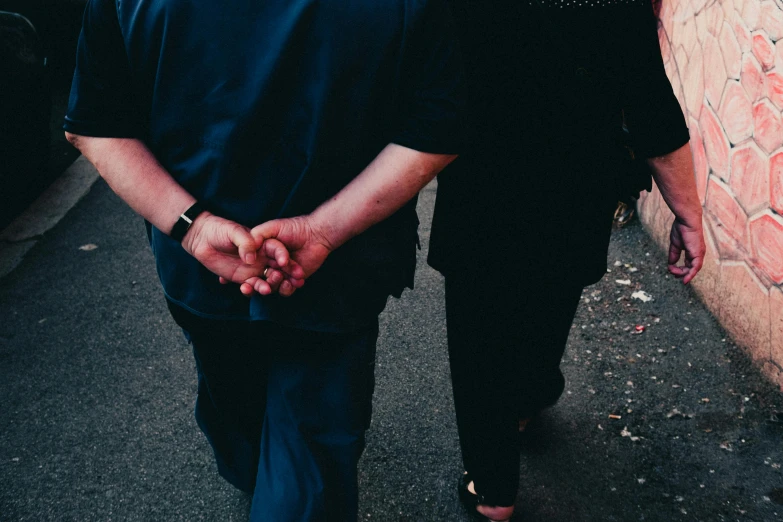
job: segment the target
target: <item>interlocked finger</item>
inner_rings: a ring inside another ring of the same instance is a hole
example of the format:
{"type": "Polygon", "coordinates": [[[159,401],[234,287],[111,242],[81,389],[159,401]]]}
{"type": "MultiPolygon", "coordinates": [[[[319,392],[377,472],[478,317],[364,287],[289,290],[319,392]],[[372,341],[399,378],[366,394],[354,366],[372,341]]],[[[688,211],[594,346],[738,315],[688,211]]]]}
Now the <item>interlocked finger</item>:
{"type": "Polygon", "coordinates": [[[280,285],[283,281],[285,276],[282,271],[268,267],[263,271],[263,277],[272,290],[272,292],[277,292],[280,285]]]}

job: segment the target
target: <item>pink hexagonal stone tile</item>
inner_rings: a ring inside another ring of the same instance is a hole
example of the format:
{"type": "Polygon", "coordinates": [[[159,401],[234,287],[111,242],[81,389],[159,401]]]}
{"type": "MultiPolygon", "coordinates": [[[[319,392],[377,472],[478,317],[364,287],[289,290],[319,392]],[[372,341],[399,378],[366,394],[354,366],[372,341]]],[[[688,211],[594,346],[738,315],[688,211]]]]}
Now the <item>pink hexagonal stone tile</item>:
{"type": "Polygon", "coordinates": [[[783,150],[781,150],[772,155],[770,159],[770,207],[779,214],[783,214],[783,150]]]}
{"type": "Polygon", "coordinates": [[[640,194],[640,198],[638,203],[639,207],[640,216],[645,224],[651,223],[651,218],[658,209],[658,200],[650,193],[644,191],[640,194]]]}
{"type": "Polygon", "coordinates": [[[684,6],[684,2],[677,1],[675,2],[669,2],[672,7],[671,12],[672,25],[669,34],[672,38],[674,40],[684,21],[688,16],[685,12],[684,6]]]}
{"type": "Polygon", "coordinates": [[[752,105],[745,91],[738,81],[728,81],[720,107],[719,116],[728,137],[732,144],[737,144],[749,138],[753,135],[753,128],[752,105]]]}
{"type": "Polygon", "coordinates": [[[637,208],[640,215],[641,215],[643,220],[646,215],[648,211],[648,206],[647,204],[649,200],[649,193],[645,191],[642,191],[639,196],[639,198],[637,201],[637,208]]]}
{"type": "Polygon", "coordinates": [[[685,71],[688,65],[688,56],[683,46],[679,44],[675,49],[673,54],[676,66],[680,72],[685,71]]]}
{"type": "Polygon", "coordinates": [[[700,43],[704,43],[707,33],[708,35],[707,20],[706,13],[699,13],[694,17],[696,26],[696,31],[697,37],[700,43]]]}
{"type": "Polygon", "coordinates": [[[760,28],[761,16],[761,8],[759,0],[745,0],[741,11],[741,15],[747,26],[751,31],[760,28]]]}
{"type": "Polygon", "coordinates": [[[720,285],[718,289],[718,297],[721,306],[717,309],[717,316],[722,325],[739,344],[745,347],[755,362],[761,364],[769,360],[770,352],[770,322],[769,291],[747,263],[728,262],[720,266],[721,274],[720,285]]]}
{"type": "MultiPolygon", "coordinates": [[[[777,288],[770,288],[770,313],[771,333],[772,337],[771,342],[771,354],[772,360],[776,362],[779,367],[783,368],[783,289],[777,288]]],[[[779,372],[778,377],[778,382],[783,392],[783,372],[779,372]]]]}
{"type": "Polygon", "coordinates": [[[707,161],[703,138],[697,121],[691,120],[689,125],[690,141],[694,165],[694,171],[699,198],[703,206],[706,196],[707,179],[709,174],[709,166],[707,161]]]}
{"type": "Polygon", "coordinates": [[[673,56],[669,61],[664,63],[664,68],[668,77],[672,82],[674,78],[679,76],[679,72],[677,66],[676,61],[673,56]]]}
{"type": "Polygon", "coordinates": [[[704,47],[704,55],[703,60],[704,68],[705,90],[705,95],[713,108],[718,108],[728,76],[726,71],[722,54],[718,40],[713,35],[707,35],[704,47]]]}
{"type": "Polygon", "coordinates": [[[754,258],[754,264],[759,267],[777,284],[783,284],[783,218],[767,212],[750,222],[750,231],[752,242],[754,258]]]}
{"type": "Polygon", "coordinates": [[[779,111],[767,98],[753,106],[754,134],[754,139],[766,153],[770,153],[776,149],[783,145],[783,120],[779,111]]]}
{"type": "Polygon", "coordinates": [[[755,101],[759,100],[766,95],[765,84],[765,75],[762,70],[761,66],[758,61],[752,53],[747,53],[742,57],[741,83],[743,87],[748,94],[751,100],[755,101]]]}
{"type": "Polygon", "coordinates": [[[707,29],[710,34],[716,36],[720,33],[724,18],[724,13],[718,1],[707,5],[706,10],[706,17],[707,29]]]}
{"type": "Polygon", "coordinates": [[[752,41],[751,32],[740,15],[736,15],[731,23],[733,31],[743,53],[751,51],[752,47],[752,41]]]}
{"type": "Polygon", "coordinates": [[[775,54],[775,68],[779,71],[783,70],[783,39],[776,41],[774,50],[775,54]]]}
{"type": "Polygon", "coordinates": [[[653,239],[660,244],[668,243],[670,235],[671,226],[674,220],[674,216],[669,208],[665,204],[659,204],[659,210],[653,217],[650,228],[653,233],[653,239]]]}
{"type": "Polygon", "coordinates": [[[752,50],[754,54],[758,59],[764,71],[767,71],[773,67],[775,63],[775,56],[774,45],[764,30],[752,32],[752,50]]]}
{"type": "Polygon", "coordinates": [[[710,167],[716,175],[725,180],[728,180],[729,170],[729,154],[730,144],[723,128],[711,107],[705,105],[701,112],[701,116],[699,120],[705,147],[707,160],[710,167]]]}
{"type": "Polygon", "coordinates": [[[745,244],[747,216],[733,196],[728,186],[713,177],[709,177],[706,201],[706,218],[709,223],[722,260],[727,259],[743,260],[746,256],[748,251],[745,244]]]}
{"type": "Polygon", "coordinates": [[[710,0],[693,0],[690,2],[684,2],[689,5],[690,9],[690,15],[694,17],[697,13],[705,11],[708,5],[713,2],[710,0]]]}
{"type": "Polygon", "coordinates": [[[769,162],[767,157],[755,143],[751,141],[733,149],[731,155],[731,175],[729,185],[736,198],[747,214],[752,215],[768,207],[769,201],[769,162]]]}
{"type": "Polygon", "coordinates": [[[705,216],[703,223],[703,230],[706,249],[703,266],[698,276],[693,282],[694,288],[705,303],[711,308],[716,304],[717,290],[720,283],[720,267],[719,254],[712,233],[710,225],[705,216]]]}
{"type": "Polygon", "coordinates": [[[766,74],[765,84],[766,88],[767,96],[778,109],[783,109],[783,74],[775,70],[766,74]]]}
{"type": "Polygon", "coordinates": [[[724,22],[719,37],[719,42],[724,60],[724,63],[728,76],[735,79],[739,79],[741,70],[742,52],[732,29],[728,22],[724,22]]]}
{"type": "Polygon", "coordinates": [[[671,48],[671,44],[666,34],[663,30],[659,30],[658,34],[659,38],[659,45],[661,49],[661,52],[664,63],[668,62],[671,58],[672,52],[671,48]]]}
{"type": "Polygon", "coordinates": [[[674,10],[670,2],[661,2],[661,11],[659,15],[659,19],[661,23],[659,30],[664,31],[669,39],[673,36],[674,20],[673,13],[674,15],[674,10]]]}
{"type": "Polygon", "coordinates": [[[761,4],[760,22],[761,26],[767,33],[772,40],[776,41],[783,38],[783,12],[773,0],[764,0],[761,4]]]}
{"type": "Polygon", "coordinates": [[[724,12],[724,21],[731,21],[735,15],[734,2],[730,0],[721,2],[721,6],[724,12]]]}
{"type": "Polygon", "coordinates": [[[705,91],[702,59],[702,51],[700,46],[696,46],[691,53],[688,66],[683,75],[682,81],[685,99],[685,105],[692,114],[698,118],[700,113],[705,91]]]}
{"type": "Polygon", "coordinates": [[[686,20],[682,30],[679,34],[678,43],[680,43],[684,48],[690,58],[693,49],[700,44],[697,34],[697,29],[695,19],[691,18],[691,19],[686,20]]]}
{"type": "Polygon", "coordinates": [[[671,83],[673,91],[680,106],[683,114],[687,114],[691,112],[687,107],[685,97],[683,85],[679,75],[675,74],[671,79],[671,83]]]}

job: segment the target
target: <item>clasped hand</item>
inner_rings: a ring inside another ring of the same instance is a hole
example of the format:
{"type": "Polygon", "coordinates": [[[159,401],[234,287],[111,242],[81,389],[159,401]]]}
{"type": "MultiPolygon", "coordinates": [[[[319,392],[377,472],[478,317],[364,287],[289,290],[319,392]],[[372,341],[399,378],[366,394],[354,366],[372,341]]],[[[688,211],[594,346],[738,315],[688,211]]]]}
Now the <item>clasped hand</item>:
{"type": "Polygon", "coordinates": [[[204,212],[194,222],[182,242],[183,248],[220,279],[223,284],[235,283],[240,285],[240,292],[248,297],[254,293],[266,295],[276,292],[284,296],[291,296],[321,266],[332,249],[328,241],[313,225],[307,216],[273,220],[251,229],[229,220],[204,212]]]}

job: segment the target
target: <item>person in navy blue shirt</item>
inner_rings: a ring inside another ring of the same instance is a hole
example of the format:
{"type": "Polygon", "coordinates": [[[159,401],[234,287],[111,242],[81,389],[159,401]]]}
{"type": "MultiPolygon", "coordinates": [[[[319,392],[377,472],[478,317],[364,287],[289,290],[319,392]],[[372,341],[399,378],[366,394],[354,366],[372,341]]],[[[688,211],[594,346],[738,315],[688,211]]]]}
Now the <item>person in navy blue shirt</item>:
{"type": "Polygon", "coordinates": [[[416,194],[460,151],[463,77],[450,16],[443,0],[288,0],[209,2],[186,0],[89,0],[85,13],[65,129],[69,139],[95,166],[113,190],[146,220],[158,272],[169,307],[193,346],[198,374],[197,421],[213,448],[221,476],[253,496],[252,521],[357,520],[357,467],[370,417],[377,321],[388,297],[412,286],[417,238],[416,194]]]}

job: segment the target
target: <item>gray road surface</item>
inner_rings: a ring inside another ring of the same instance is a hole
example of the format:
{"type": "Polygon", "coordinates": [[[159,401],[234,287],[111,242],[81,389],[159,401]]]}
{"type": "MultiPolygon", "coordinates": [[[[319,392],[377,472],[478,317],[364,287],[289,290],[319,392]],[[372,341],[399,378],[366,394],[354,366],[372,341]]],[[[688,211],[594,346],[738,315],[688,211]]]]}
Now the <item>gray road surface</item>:
{"type": "MultiPolygon", "coordinates": [[[[0,281],[0,522],[92,521],[245,521],[249,501],[218,478],[207,444],[192,418],[196,376],[188,346],[167,314],[140,220],[99,181],[59,225],[42,237],[17,269],[0,281]]],[[[586,291],[571,336],[564,366],[569,383],[562,401],[531,428],[522,450],[518,520],[566,522],[593,521],[770,521],[783,519],[783,413],[783,396],[757,374],[691,292],[666,275],[663,256],[637,224],[614,234],[610,255],[611,275],[586,291]],[[646,304],[630,297],[639,288],[655,298],[646,304]],[[647,327],[643,334],[631,334],[637,324],[647,327]],[[631,279],[630,287],[614,283],[618,279],[631,279]]],[[[455,483],[461,468],[446,357],[442,278],[424,264],[435,187],[430,185],[420,200],[423,244],[415,290],[390,303],[382,317],[373,426],[360,467],[361,518],[367,521],[468,521],[457,501],[455,483]]],[[[489,285],[503,283],[488,269],[476,268],[489,285]]]]}

